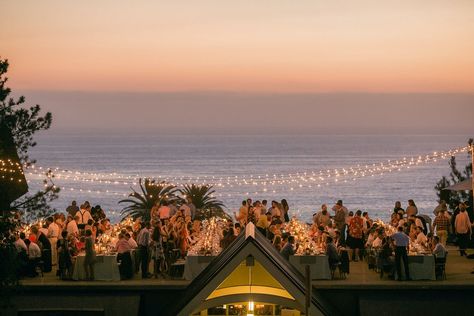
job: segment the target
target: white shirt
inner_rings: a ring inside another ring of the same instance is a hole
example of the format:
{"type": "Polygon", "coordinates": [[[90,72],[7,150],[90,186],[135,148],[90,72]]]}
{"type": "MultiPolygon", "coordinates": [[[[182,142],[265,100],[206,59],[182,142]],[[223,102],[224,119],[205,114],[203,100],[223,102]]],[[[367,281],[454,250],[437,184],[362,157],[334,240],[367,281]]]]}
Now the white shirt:
{"type": "Polygon", "coordinates": [[[59,227],[56,223],[52,222],[48,227],[48,238],[58,238],[59,236],[60,231],[59,227]]]}
{"type": "Polygon", "coordinates": [[[68,236],[73,235],[77,236],[79,232],[77,224],[75,220],[71,220],[67,225],[67,228],[68,236]]]}
{"type": "Polygon", "coordinates": [[[89,220],[89,219],[93,219],[89,211],[82,209],[75,214],[79,217],[77,224],[87,224],[89,220]]]}
{"type": "Polygon", "coordinates": [[[41,251],[39,247],[36,243],[31,242],[29,246],[28,253],[28,257],[31,259],[40,258],[41,256],[41,251]]]}

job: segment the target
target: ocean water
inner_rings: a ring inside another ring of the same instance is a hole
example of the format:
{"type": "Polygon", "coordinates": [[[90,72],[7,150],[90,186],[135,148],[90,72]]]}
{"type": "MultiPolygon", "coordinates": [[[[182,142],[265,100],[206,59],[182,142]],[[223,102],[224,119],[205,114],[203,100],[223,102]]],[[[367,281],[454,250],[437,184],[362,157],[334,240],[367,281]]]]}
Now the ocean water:
{"type": "MultiPolygon", "coordinates": [[[[217,198],[223,201],[229,213],[237,212],[242,200],[247,198],[274,200],[288,199],[291,213],[308,222],[323,202],[331,206],[340,198],[349,209],[368,211],[371,217],[388,220],[395,201],[399,200],[405,208],[408,199],[414,199],[421,213],[430,215],[437,204],[437,198],[433,187],[442,176],[449,174],[448,160],[420,164],[372,176],[348,175],[321,180],[319,176],[330,171],[368,166],[418,156],[465,146],[468,136],[464,135],[129,135],[92,135],[43,133],[37,137],[38,145],[31,150],[31,156],[37,160],[37,166],[69,171],[56,171],[55,183],[63,188],[59,198],[52,205],[63,212],[72,199],[81,203],[87,199],[94,205],[99,204],[105,209],[112,221],[119,221],[122,205],[117,204],[130,190],[137,177],[153,177],[157,179],[167,179],[175,183],[193,182],[214,184],[217,198]],[[109,180],[116,183],[104,183],[109,180]]],[[[39,189],[41,177],[32,173],[28,177],[31,190],[39,189]]],[[[469,161],[466,152],[456,156],[461,167],[469,161]]]]}

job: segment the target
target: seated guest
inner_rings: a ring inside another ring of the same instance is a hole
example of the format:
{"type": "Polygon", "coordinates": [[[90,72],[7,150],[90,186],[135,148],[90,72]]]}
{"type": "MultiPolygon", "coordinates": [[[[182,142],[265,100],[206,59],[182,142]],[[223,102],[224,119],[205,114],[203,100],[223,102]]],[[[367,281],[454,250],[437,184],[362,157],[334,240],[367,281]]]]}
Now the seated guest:
{"type": "Polygon", "coordinates": [[[423,232],[423,231],[422,227],[418,226],[416,226],[416,242],[421,245],[426,246],[428,241],[427,237],[426,236],[423,232]]]}
{"type": "Polygon", "coordinates": [[[265,236],[266,236],[268,224],[268,219],[266,214],[264,213],[260,213],[256,225],[257,229],[265,236]]]}
{"type": "Polygon", "coordinates": [[[383,230],[376,230],[375,232],[375,236],[376,236],[372,244],[372,248],[378,249],[382,247],[384,234],[383,230]]]}
{"type": "Polygon", "coordinates": [[[19,236],[17,236],[17,238],[14,244],[16,248],[18,253],[21,253],[23,250],[26,254],[27,250],[27,246],[25,242],[25,240],[26,236],[24,232],[21,232],[19,236]]]}
{"type": "Polygon", "coordinates": [[[333,241],[333,239],[331,236],[327,236],[326,241],[326,254],[328,257],[329,265],[332,267],[336,266],[339,262],[340,264],[340,259],[336,246],[333,241]]]}
{"type": "Polygon", "coordinates": [[[280,253],[285,259],[289,261],[290,256],[294,255],[299,246],[299,244],[296,244],[296,248],[294,248],[295,240],[294,236],[289,235],[291,236],[288,237],[288,241],[286,244],[282,249],[280,253]]]}
{"type": "Polygon", "coordinates": [[[27,270],[27,275],[31,277],[37,276],[36,268],[38,264],[41,259],[41,251],[38,245],[37,244],[32,242],[28,239],[27,240],[26,238],[25,243],[27,247],[28,260],[27,267],[26,272],[27,270]]]}
{"type": "Polygon", "coordinates": [[[439,259],[445,259],[446,257],[447,251],[443,244],[441,242],[440,244],[440,239],[438,236],[434,236],[433,239],[433,245],[432,254],[434,255],[435,259],[435,261],[439,259]]]}

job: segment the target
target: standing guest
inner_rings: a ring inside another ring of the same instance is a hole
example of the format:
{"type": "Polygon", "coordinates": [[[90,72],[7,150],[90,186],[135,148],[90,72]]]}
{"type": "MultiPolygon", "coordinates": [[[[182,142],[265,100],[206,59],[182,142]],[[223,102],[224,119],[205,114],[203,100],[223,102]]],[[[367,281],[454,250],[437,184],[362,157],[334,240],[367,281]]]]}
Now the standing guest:
{"type": "Polygon", "coordinates": [[[38,243],[38,241],[37,240],[39,231],[38,230],[38,226],[34,225],[32,225],[30,231],[30,236],[29,234],[28,238],[31,242],[38,243]]]}
{"type": "Polygon", "coordinates": [[[85,251],[84,268],[86,276],[86,280],[90,280],[91,281],[95,279],[94,270],[94,266],[96,259],[96,254],[94,248],[94,243],[95,243],[92,237],[92,231],[90,230],[86,230],[85,235],[86,236],[85,241],[85,251]]]}
{"type": "Polygon", "coordinates": [[[124,233],[119,233],[119,239],[116,244],[115,249],[117,253],[117,261],[120,262],[119,269],[120,271],[121,279],[129,279],[133,276],[132,270],[132,266],[131,249],[132,249],[129,243],[126,239],[124,233]]]}
{"type": "Polygon", "coordinates": [[[255,201],[253,205],[253,209],[256,220],[257,218],[257,221],[262,213],[261,201],[260,203],[260,201],[255,201]]]}
{"type": "Polygon", "coordinates": [[[403,260],[406,280],[410,280],[408,260],[409,237],[403,232],[403,227],[399,226],[398,228],[398,232],[392,235],[392,238],[395,243],[395,258],[396,268],[398,279],[398,281],[402,281],[401,264],[401,260],[403,260]]]}
{"type": "Polygon", "coordinates": [[[346,223],[346,218],[349,214],[347,213],[349,213],[346,207],[344,205],[343,207],[343,202],[342,200],[338,200],[336,204],[334,205],[332,209],[335,213],[334,220],[336,228],[337,229],[338,229],[341,234],[341,238],[344,242],[345,236],[344,232],[346,223]]]}
{"type": "Polygon", "coordinates": [[[234,213],[235,219],[243,226],[245,226],[247,224],[248,214],[248,210],[247,203],[244,199],[244,201],[242,201],[242,204],[239,210],[239,213],[234,213]]]}
{"type": "Polygon", "coordinates": [[[267,232],[268,222],[268,218],[266,214],[262,212],[258,218],[256,225],[257,229],[264,235],[262,236],[266,236],[267,232]]]}
{"type": "Polygon", "coordinates": [[[77,237],[79,236],[79,232],[78,228],[77,221],[79,218],[78,216],[74,216],[74,218],[70,215],[68,215],[69,222],[68,223],[66,228],[67,234],[67,236],[73,236],[77,237]]]}
{"type": "Polygon", "coordinates": [[[140,255],[141,267],[142,277],[143,279],[150,278],[148,271],[149,261],[149,248],[151,239],[150,236],[150,230],[151,226],[150,223],[142,223],[141,226],[142,227],[137,237],[137,243],[139,247],[140,255]]]}
{"type": "Polygon", "coordinates": [[[191,196],[190,196],[188,197],[187,198],[187,206],[189,207],[191,215],[190,213],[190,215],[192,220],[195,220],[196,218],[196,214],[197,210],[196,207],[193,202],[191,196]]]}
{"type": "Polygon", "coordinates": [[[446,212],[447,212],[447,204],[445,200],[440,200],[439,203],[439,205],[434,209],[433,214],[436,216],[438,216],[440,211],[443,210],[446,212]]]}
{"type": "MultiPolygon", "coordinates": [[[[71,279],[73,270],[72,269],[71,248],[69,244],[68,233],[67,231],[62,231],[62,239],[59,240],[57,244],[58,252],[58,265],[60,273],[60,277],[62,280],[71,279]]],[[[75,236],[73,233],[69,236],[75,236]]]]}
{"type": "Polygon", "coordinates": [[[125,234],[125,238],[129,244],[131,248],[131,249],[135,249],[138,248],[138,244],[136,242],[133,237],[133,235],[128,232],[125,234]]]}
{"type": "Polygon", "coordinates": [[[58,261],[57,254],[57,242],[60,234],[60,230],[59,227],[54,221],[53,217],[49,217],[47,220],[48,226],[48,238],[51,244],[52,258],[52,266],[57,265],[58,261]]]}
{"type": "Polygon", "coordinates": [[[393,211],[393,213],[398,214],[400,214],[401,212],[402,216],[405,212],[403,208],[401,207],[401,203],[400,201],[396,201],[395,204],[393,211]]]}
{"type": "Polygon", "coordinates": [[[294,255],[299,247],[299,244],[296,244],[296,249],[294,245],[295,244],[295,240],[294,236],[290,235],[288,238],[288,241],[281,250],[281,254],[285,259],[289,261],[290,256],[294,255]]]}
{"type": "Polygon", "coordinates": [[[262,200],[261,209],[261,213],[266,213],[267,211],[267,202],[268,204],[267,200],[263,199],[265,200],[262,200]]]}
{"type": "Polygon", "coordinates": [[[46,232],[44,230],[40,230],[38,231],[37,240],[38,242],[41,247],[42,253],[42,260],[44,263],[44,267],[43,271],[46,272],[51,272],[52,270],[52,257],[51,244],[48,238],[47,237],[47,229],[46,232]]]}
{"type": "Polygon", "coordinates": [[[71,205],[69,205],[66,209],[67,214],[71,215],[73,218],[79,210],[79,208],[76,201],[72,201],[71,205]]]}
{"type": "Polygon", "coordinates": [[[371,228],[373,224],[373,220],[369,217],[369,215],[367,211],[366,211],[362,213],[362,218],[364,221],[364,233],[365,233],[371,228]]]}
{"type": "Polygon", "coordinates": [[[88,212],[88,207],[91,207],[86,205],[81,205],[81,209],[74,215],[78,217],[77,223],[79,228],[80,229],[84,229],[85,225],[87,224],[89,220],[93,220],[93,219],[89,211],[88,212]]]}
{"type": "Polygon", "coordinates": [[[435,219],[433,223],[433,228],[436,232],[436,234],[439,238],[440,242],[443,246],[446,246],[448,231],[450,223],[450,219],[446,213],[446,209],[445,208],[441,208],[438,212],[438,214],[435,219]]]}
{"type": "Polygon", "coordinates": [[[284,222],[288,222],[290,221],[289,214],[289,206],[286,199],[282,199],[281,202],[282,207],[283,217],[284,222]]]}
{"type": "Polygon", "coordinates": [[[459,209],[459,213],[455,219],[455,231],[458,238],[459,251],[461,256],[465,256],[467,255],[466,251],[472,231],[471,224],[468,214],[466,211],[466,206],[461,202],[458,207],[459,209]]]}
{"type": "Polygon", "coordinates": [[[37,244],[32,242],[28,239],[26,239],[25,242],[27,249],[27,254],[28,258],[26,271],[28,276],[33,277],[37,275],[36,268],[38,264],[41,259],[41,251],[38,245],[37,244]]]}
{"type": "Polygon", "coordinates": [[[95,223],[101,220],[106,218],[105,212],[104,211],[101,207],[100,205],[96,205],[95,207],[91,209],[91,215],[95,223]]]}
{"type": "Polygon", "coordinates": [[[160,204],[160,200],[157,200],[152,208],[151,207],[150,214],[150,220],[152,223],[156,223],[160,219],[159,214],[160,204]]]}
{"type": "MultiPolygon", "coordinates": [[[[64,215],[65,214],[60,213],[56,213],[55,215],[54,213],[54,221],[58,226],[60,231],[62,231],[66,228],[65,225],[66,219],[64,215]]],[[[61,238],[61,235],[59,235],[59,238],[61,238]]]]}
{"type": "Polygon", "coordinates": [[[275,237],[274,235],[273,245],[278,252],[280,252],[282,249],[282,240],[281,236],[277,235],[275,237]]]}
{"type": "Polygon", "coordinates": [[[254,208],[252,207],[250,207],[248,211],[248,214],[247,223],[253,222],[251,223],[256,224],[257,218],[255,214],[254,208]]]}
{"type": "Polygon", "coordinates": [[[406,209],[406,213],[408,217],[412,216],[416,216],[418,214],[418,210],[416,205],[414,201],[415,200],[409,199],[408,201],[408,205],[406,209]]]}
{"type": "Polygon", "coordinates": [[[349,226],[349,234],[350,238],[348,238],[348,244],[350,248],[349,258],[355,260],[353,261],[358,261],[360,249],[363,249],[363,220],[361,216],[363,211],[358,210],[355,215],[350,221],[349,226]]]}
{"type": "Polygon", "coordinates": [[[177,204],[177,200],[172,200],[169,205],[170,211],[169,217],[170,215],[170,217],[177,213],[178,209],[177,204]]]}
{"type": "Polygon", "coordinates": [[[329,212],[328,212],[326,203],[321,205],[321,210],[317,213],[313,215],[313,223],[318,227],[320,227],[321,226],[325,228],[329,223],[331,221],[329,212]]]}
{"type": "Polygon", "coordinates": [[[220,243],[223,251],[224,250],[236,239],[236,237],[234,231],[235,230],[231,227],[230,227],[223,238],[220,243]]]}
{"type": "Polygon", "coordinates": [[[157,279],[159,275],[162,275],[163,271],[162,272],[161,267],[164,261],[164,253],[162,241],[162,227],[161,222],[158,222],[155,226],[153,230],[153,232],[151,238],[152,239],[151,246],[153,250],[154,276],[157,279]]]}
{"type": "Polygon", "coordinates": [[[170,218],[170,209],[167,201],[163,201],[160,207],[159,208],[158,212],[159,218],[161,221],[161,223],[164,223],[164,220],[170,218]]]}
{"type": "Polygon", "coordinates": [[[281,221],[282,216],[282,212],[278,204],[280,204],[276,201],[272,201],[271,204],[271,210],[272,218],[273,220],[277,218],[281,221]]]}

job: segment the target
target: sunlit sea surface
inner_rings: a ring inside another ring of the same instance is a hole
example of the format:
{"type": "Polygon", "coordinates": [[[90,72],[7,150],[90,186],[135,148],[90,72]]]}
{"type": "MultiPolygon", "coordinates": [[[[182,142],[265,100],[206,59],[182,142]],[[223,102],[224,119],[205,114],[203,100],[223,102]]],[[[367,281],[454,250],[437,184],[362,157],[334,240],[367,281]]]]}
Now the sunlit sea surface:
{"type": "MultiPolygon", "coordinates": [[[[353,167],[383,163],[464,146],[468,140],[468,135],[405,135],[401,136],[373,135],[289,135],[285,136],[235,135],[91,135],[68,134],[58,135],[47,132],[37,137],[38,145],[31,152],[31,156],[37,160],[37,166],[65,169],[75,172],[98,173],[98,176],[76,175],[77,179],[57,177],[54,182],[63,188],[59,198],[52,205],[63,212],[71,200],[90,201],[93,205],[100,204],[114,222],[119,220],[122,206],[117,202],[130,192],[130,186],[136,187],[132,178],[140,177],[168,178],[176,182],[188,182],[190,177],[195,182],[211,182],[215,184],[216,196],[226,204],[229,214],[237,211],[242,200],[247,198],[272,200],[286,198],[290,206],[290,213],[308,222],[323,202],[331,206],[341,198],[350,210],[367,210],[371,217],[387,220],[395,201],[400,200],[405,208],[408,199],[414,199],[421,213],[431,215],[438,201],[433,187],[442,176],[449,174],[448,160],[439,160],[435,163],[423,164],[381,175],[368,176],[354,180],[352,176],[320,181],[297,181],[281,184],[263,183],[266,177],[289,180],[288,174],[308,174],[346,169],[353,167]],[[119,183],[99,183],[97,179],[115,181],[119,183]],[[242,183],[242,178],[246,179],[249,184],[242,183]],[[94,182],[86,181],[95,178],[94,182]]],[[[41,186],[38,176],[29,176],[31,191],[41,186]]],[[[458,156],[458,164],[463,167],[468,161],[467,154],[463,153],[458,156]]]]}

